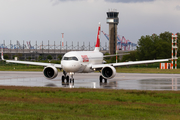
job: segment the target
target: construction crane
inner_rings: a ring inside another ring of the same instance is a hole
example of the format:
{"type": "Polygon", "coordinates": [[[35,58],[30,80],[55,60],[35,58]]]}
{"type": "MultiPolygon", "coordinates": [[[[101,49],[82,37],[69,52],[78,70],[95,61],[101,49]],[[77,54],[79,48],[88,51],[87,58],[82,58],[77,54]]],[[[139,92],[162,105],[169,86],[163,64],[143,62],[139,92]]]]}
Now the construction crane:
{"type": "MultiPolygon", "coordinates": [[[[135,49],[133,48],[137,46],[137,44],[133,43],[129,40],[126,40],[126,39],[123,35],[122,38],[118,35],[117,36],[117,49],[122,50],[129,50],[127,51],[131,50],[135,49]]],[[[108,41],[109,39],[109,35],[102,31],[102,32],[107,39],[108,41]]]]}
{"type": "Polygon", "coordinates": [[[29,41],[27,41],[27,45],[29,49],[35,49],[33,48],[35,47],[31,46],[31,42],[29,41]]]}
{"type": "Polygon", "coordinates": [[[26,45],[25,44],[21,45],[19,41],[17,41],[17,47],[15,48],[20,49],[26,49],[26,45]]]}
{"type": "Polygon", "coordinates": [[[0,49],[3,48],[4,49],[8,49],[7,46],[3,45],[5,44],[0,44],[0,49]]]}

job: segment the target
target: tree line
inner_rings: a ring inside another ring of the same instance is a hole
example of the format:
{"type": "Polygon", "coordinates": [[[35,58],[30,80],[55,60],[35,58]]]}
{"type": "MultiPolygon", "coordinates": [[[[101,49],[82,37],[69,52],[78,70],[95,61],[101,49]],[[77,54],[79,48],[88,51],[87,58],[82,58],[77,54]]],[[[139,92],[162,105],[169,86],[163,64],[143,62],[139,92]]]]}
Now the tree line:
{"type": "MultiPolygon", "coordinates": [[[[137,50],[129,52],[131,53],[127,55],[124,55],[121,61],[123,62],[128,61],[132,61],[147,60],[158,59],[162,59],[171,58],[172,48],[172,33],[168,32],[164,32],[159,35],[155,34],[150,35],[142,36],[141,37],[138,41],[138,43],[137,50]]],[[[178,42],[180,39],[180,33],[177,33],[178,38],[177,43],[178,48],[180,47],[180,42],[178,42]]],[[[177,55],[178,57],[180,54],[180,49],[178,49],[177,55]]]]}

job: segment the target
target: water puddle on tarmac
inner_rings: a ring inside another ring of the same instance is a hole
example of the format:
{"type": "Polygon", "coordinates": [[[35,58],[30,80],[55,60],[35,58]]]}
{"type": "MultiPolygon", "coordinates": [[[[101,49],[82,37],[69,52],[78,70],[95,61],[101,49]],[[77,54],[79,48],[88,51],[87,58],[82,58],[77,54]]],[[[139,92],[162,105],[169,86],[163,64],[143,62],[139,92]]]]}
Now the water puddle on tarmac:
{"type": "Polygon", "coordinates": [[[180,78],[168,78],[150,79],[132,80],[110,80],[106,83],[99,83],[99,80],[92,79],[88,79],[84,80],[83,79],[77,80],[75,80],[75,83],[62,83],[61,80],[57,79],[52,80],[48,80],[43,77],[35,78],[27,78],[23,77],[25,78],[17,78],[13,79],[5,78],[0,80],[0,85],[7,86],[5,85],[12,86],[26,86],[35,87],[33,86],[42,87],[56,87],[75,88],[91,88],[110,89],[121,89],[140,90],[180,90],[180,78]]]}
{"type": "Polygon", "coordinates": [[[166,78],[168,79],[162,78],[164,79],[150,79],[134,80],[130,80],[122,81],[118,82],[118,89],[128,89],[143,90],[180,90],[180,78],[166,78]]]}

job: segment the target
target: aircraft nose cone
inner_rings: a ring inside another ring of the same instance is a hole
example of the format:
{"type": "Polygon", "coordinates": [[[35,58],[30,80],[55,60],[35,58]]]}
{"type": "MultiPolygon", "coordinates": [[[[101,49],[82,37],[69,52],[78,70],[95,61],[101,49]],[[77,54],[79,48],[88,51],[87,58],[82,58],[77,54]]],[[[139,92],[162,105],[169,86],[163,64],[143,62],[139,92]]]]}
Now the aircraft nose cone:
{"type": "Polygon", "coordinates": [[[65,61],[67,62],[63,62],[62,66],[64,71],[65,70],[67,72],[75,72],[79,70],[80,68],[80,64],[78,62],[70,61],[65,61]]]}

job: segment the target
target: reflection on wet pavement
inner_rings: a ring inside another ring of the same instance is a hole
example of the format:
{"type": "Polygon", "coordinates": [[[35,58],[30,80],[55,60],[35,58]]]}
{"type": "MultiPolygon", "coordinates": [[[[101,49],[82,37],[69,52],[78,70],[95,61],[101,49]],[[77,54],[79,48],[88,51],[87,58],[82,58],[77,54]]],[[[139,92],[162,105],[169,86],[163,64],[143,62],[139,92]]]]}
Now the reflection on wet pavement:
{"type": "Polygon", "coordinates": [[[180,79],[176,78],[173,78],[169,79],[156,79],[148,80],[150,79],[144,80],[142,80],[140,81],[141,89],[156,90],[180,90],[180,79]]]}
{"type": "Polygon", "coordinates": [[[113,81],[115,80],[110,80],[106,83],[99,83],[98,78],[97,80],[93,79],[88,79],[84,80],[82,79],[80,80],[76,80],[75,83],[61,83],[61,81],[56,79],[51,81],[44,78],[45,77],[41,77],[39,78],[21,78],[9,79],[9,78],[2,80],[1,78],[0,82],[0,85],[20,86],[37,86],[44,87],[42,86],[49,87],[56,87],[75,88],[93,88],[112,89],[126,89],[145,90],[180,90],[180,78],[163,78],[153,79],[127,80],[119,80],[113,81]]]}
{"type": "Polygon", "coordinates": [[[120,81],[117,83],[118,88],[115,89],[128,89],[143,90],[180,90],[180,78],[170,78],[172,79],[167,78],[167,79],[165,78],[163,79],[148,79],[136,80],[132,80],[120,81]]]}
{"type": "Polygon", "coordinates": [[[130,73],[117,73],[115,78],[114,78],[110,80],[109,79],[107,83],[100,83],[98,78],[100,74],[98,73],[80,74],[76,74],[74,83],[62,83],[60,77],[63,73],[59,73],[60,75],[54,79],[53,80],[49,80],[44,77],[43,76],[42,72],[22,72],[4,71],[0,71],[0,85],[7,86],[26,86],[35,87],[33,86],[42,87],[54,87],[75,88],[90,88],[111,89],[124,89],[145,90],[180,90],[180,74],[150,74],[130,73]]]}

